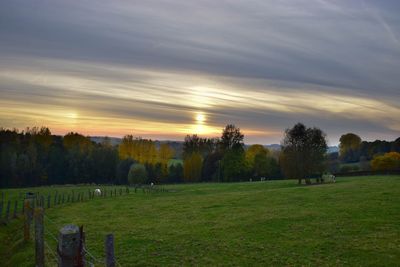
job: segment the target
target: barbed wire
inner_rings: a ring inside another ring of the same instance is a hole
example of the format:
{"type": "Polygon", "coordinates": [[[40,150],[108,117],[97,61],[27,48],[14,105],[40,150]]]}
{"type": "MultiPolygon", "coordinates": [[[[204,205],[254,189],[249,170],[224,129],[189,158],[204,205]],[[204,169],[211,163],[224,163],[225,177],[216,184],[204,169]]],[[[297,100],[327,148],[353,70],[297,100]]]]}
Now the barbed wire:
{"type": "Polygon", "coordinates": [[[51,253],[50,254],[53,258],[53,259],[58,265],[58,259],[55,252],[53,251],[46,241],[44,241],[45,246],[47,247],[47,251],[51,253]]]}
{"type": "Polygon", "coordinates": [[[83,251],[92,258],[95,262],[104,263],[104,261],[100,260],[95,257],[84,247],[83,246],[83,251]]]}
{"type": "Polygon", "coordinates": [[[119,267],[122,267],[122,265],[118,262],[116,258],[115,257],[115,261],[119,267]]]}
{"type": "Polygon", "coordinates": [[[52,237],[57,243],[58,241],[58,240],[55,235],[54,235],[49,231],[45,229],[45,232],[51,236],[49,237],[52,237]]]}

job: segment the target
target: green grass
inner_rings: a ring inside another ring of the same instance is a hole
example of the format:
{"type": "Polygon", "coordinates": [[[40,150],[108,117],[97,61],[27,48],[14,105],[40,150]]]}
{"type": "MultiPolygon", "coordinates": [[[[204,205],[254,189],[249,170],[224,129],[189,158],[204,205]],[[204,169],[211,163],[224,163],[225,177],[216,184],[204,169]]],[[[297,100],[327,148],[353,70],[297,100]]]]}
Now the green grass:
{"type": "MultiPolygon", "coordinates": [[[[368,177],[338,178],[337,183],[311,186],[298,186],[294,180],[245,183],[172,185],[167,187],[171,192],[149,194],[135,193],[115,198],[97,199],[81,203],[68,204],[47,210],[46,229],[55,235],[58,227],[70,223],[84,225],[88,250],[100,260],[103,256],[104,236],[112,231],[115,235],[115,254],[121,266],[145,265],[150,266],[168,265],[173,266],[189,265],[212,266],[218,265],[263,266],[269,265],[280,266],[399,266],[400,259],[400,176],[373,176],[368,177]]],[[[33,266],[34,244],[22,242],[21,220],[15,220],[6,226],[0,227],[0,256],[2,266],[33,266]]],[[[47,233],[45,238],[52,248],[56,244],[47,233]]]]}

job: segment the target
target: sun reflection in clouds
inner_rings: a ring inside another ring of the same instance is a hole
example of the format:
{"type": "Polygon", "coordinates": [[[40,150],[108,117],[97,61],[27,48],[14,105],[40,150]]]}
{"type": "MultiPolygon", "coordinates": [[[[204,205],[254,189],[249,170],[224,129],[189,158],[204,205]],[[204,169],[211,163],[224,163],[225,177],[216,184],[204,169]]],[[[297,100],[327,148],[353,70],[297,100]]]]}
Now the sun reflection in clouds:
{"type": "Polygon", "coordinates": [[[84,63],[72,63],[68,61],[35,62],[35,66],[42,66],[44,70],[50,66],[61,66],[82,71],[72,76],[68,70],[47,70],[45,80],[37,68],[25,69],[9,66],[0,69],[0,80],[5,84],[0,100],[0,126],[24,128],[33,124],[44,125],[61,134],[72,130],[87,134],[120,136],[131,133],[142,137],[169,138],[181,140],[186,134],[197,134],[209,137],[219,136],[225,123],[236,123],[250,140],[269,138],[279,141],[283,127],[291,126],[287,121],[293,117],[334,117],[338,120],[362,120],[366,123],[380,123],[382,128],[385,127],[395,131],[400,129],[400,107],[384,100],[370,98],[366,96],[343,94],[327,91],[319,91],[314,88],[300,91],[295,88],[276,88],[269,85],[269,80],[260,80],[261,85],[240,79],[222,79],[217,77],[163,72],[156,70],[136,69],[117,66],[111,70],[107,66],[84,63]],[[271,126],[277,116],[284,126],[271,126]]]}
{"type": "Polygon", "coordinates": [[[209,130],[206,124],[205,125],[206,118],[205,114],[202,112],[196,112],[194,118],[195,122],[192,128],[194,134],[209,134],[209,132],[206,132],[209,130]]]}

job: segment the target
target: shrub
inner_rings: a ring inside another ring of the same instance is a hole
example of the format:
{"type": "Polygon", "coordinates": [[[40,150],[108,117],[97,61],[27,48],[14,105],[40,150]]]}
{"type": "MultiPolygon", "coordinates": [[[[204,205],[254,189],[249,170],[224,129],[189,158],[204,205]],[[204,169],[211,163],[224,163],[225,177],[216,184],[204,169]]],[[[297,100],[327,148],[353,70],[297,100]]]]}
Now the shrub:
{"type": "Polygon", "coordinates": [[[128,175],[128,183],[131,185],[138,184],[142,184],[146,183],[148,178],[148,174],[144,165],[136,163],[131,165],[128,175]]]}
{"type": "Polygon", "coordinates": [[[378,171],[396,170],[400,170],[400,153],[396,152],[390,152],[380,156],[375,156],[371,162],[371,166],[373,170],[378,171]]]}

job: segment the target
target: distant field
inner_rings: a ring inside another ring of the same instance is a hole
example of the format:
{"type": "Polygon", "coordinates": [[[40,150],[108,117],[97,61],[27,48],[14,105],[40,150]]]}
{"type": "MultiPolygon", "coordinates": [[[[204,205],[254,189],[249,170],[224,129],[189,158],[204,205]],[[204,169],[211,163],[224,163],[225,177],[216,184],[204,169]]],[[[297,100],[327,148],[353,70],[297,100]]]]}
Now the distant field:
{"type": "Polygon", "coordinates": [[[182,164],[183,166],[183,160],[181,159],[170,159],[168,163],[168,166],[179,164],[182,164]]]}
{"type": "MultiPolygon", "coordinates": [[[[46,214],[45,226],[48,232],[56,234],[58,227],[70,223],[84,225],[88,250],[97,258],[102,259],[104,237],[107,233],[114,232],[116,256],[122,266],[157,266],[164,265],[175,266],[188,265],[213,266],[218,265],[233,266],[265,266],[269,265],[288,266],[399,266],[400,259],[400,176],[372,176],[366,177],[338,178],[337,183],[311,186],[298,186],[294,180],[245,183],[172,185],[167,186],[170,192],[153,194],[133,193],[115,198],[97,199],[81,203],[73,203],[49,209],[46,214]]],[[[22,220],[14,220],[7,226],[0,226],[0,257],[2,266],[33,266],[34,248],[33,243],[22,244],[22,220]]],[[[46,233],[47,241],[53,249],[56,242],[46,233]]],[[[77,190],[88,190],[78,186],[77,190]]]]}

